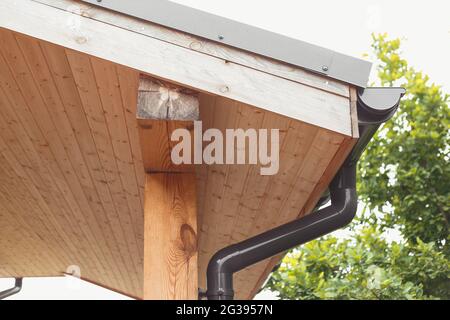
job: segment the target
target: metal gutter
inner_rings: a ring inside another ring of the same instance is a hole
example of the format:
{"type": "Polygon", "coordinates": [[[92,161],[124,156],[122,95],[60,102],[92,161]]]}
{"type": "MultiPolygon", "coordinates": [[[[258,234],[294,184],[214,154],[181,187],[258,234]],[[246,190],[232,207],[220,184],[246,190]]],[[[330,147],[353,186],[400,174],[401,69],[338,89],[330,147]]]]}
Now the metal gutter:
{"type": "Polygon", "coordinates": [[[2,300],[8,297],[18,293],[21,291],[22,287],[22,278],[15,278],[15,283],[14,287],[0,292],[0,300],[2,300]]]}
{"type": "MultiPolygon", "coordinates": [[[[329,196],[331,200],[331,205],[298,219],[238,243],[219,250],[210,260],[207,270],[207,298],[213,300],[224,300],[233,299],[234,295],[233,288],[233,274],[249,266],[324,235],[343,227],[352,221],[356,213],[357,207],[356,178],[356,170],[357,162],[368,143],[381,124],[390,119],[397,109],[401,98],[406,91],[402,88],[369,88],[358,91],[357,105],[360,134],[359,140],[331,183],[329,189],[329,196]]],[[[324,204],[323,198],[318,202],[324,204]]]]}
{"type": "Polygon", "coordinates": [[[297,66],[322,75],[361,87],[365,88],[369,77],[371,66],[370,62],[349,56],[315,45],[228,19],[166,0],[83,0],[82,1],[171,28],[217,42],[297,66]]]}

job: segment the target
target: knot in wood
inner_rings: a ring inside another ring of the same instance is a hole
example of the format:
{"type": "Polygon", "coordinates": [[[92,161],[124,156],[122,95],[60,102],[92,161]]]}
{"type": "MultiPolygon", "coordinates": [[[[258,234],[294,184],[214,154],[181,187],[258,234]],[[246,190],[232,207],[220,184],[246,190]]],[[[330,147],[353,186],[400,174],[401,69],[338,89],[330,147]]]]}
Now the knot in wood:
{"type": "Polygon", "coordinates": [[[191,226],[187,224],[183,224],[180,229],[180,237],[182,245],[182,249],[186,254],[189,257],[193,256],[197,251],[197,236],[195,231],[191,226]]]}

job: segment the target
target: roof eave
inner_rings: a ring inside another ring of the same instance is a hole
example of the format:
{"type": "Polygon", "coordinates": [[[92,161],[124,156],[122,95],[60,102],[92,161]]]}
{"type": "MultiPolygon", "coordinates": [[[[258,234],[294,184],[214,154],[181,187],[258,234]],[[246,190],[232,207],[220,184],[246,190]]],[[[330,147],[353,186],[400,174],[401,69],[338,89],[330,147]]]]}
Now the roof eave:
{"type": "Polygon", "coordinates": [[[82,1],[164,26],[173,29],[257,54],[303,68],[312,72],[364,88],[366,87],[372,64],[367,61],[346,55],[318,46],[232,20],[165,0],[129,0],[125,1],[119,0],[82,0],[82,1]]]}

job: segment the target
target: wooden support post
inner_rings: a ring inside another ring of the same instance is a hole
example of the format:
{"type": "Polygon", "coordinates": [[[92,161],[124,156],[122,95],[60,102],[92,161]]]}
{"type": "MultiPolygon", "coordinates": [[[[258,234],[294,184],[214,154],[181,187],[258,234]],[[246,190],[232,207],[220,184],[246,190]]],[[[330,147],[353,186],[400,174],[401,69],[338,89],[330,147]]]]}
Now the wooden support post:
{"type": "Polygon", "coordinates": [[[156,173],[147,175],[146,180],[145,203],[144,210],[145,214],[144,245],[144,299],[197,299],[198,292],[197,241],[197,219],[195,181],[195,175],[191,173],[156,173]]]}
{"type": "Polygon", "coordinates": [[[141,76],[138,97],[137,115],[139,127],[140,140],[146,177],[144,212],[144,299],[197,299],[198,293],[197,211],[196,204],[195,174],[192,165],[185,164],[179,165],[172,164],[170,153],[174,144],[170,139],[173,131],[177,128],[184,128],[193,131],[193,121],[199,118],[199,105],[196,95],[184,89],[141,76]]]}

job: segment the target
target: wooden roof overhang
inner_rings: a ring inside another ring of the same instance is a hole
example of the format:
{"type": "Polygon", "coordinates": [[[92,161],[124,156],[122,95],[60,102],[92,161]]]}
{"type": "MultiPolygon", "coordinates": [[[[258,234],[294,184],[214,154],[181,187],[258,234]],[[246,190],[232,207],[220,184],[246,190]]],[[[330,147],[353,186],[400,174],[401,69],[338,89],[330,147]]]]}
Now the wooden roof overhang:
{"type": "MultiPolygon", "coordinates": [[[[204,288],[207,263],[212,255],[221,248],[310,213],[358,139],[357,90],[362,78],[336,71],[338,80],[325,73],[310,72],[316,67],[298,66],[214,41],[210,39],[73,0],[18,0],[0,2],[0,277],[49,276],[63,275],[69,266],[79,266],[82,278],[131,296],[143,298],[147,274],[144,270],[144,252],[157,251],[162,259],[151,264],[164,264],[167,270],[161,274],[159,288],[166,298],[177,297],[176,287],[178,275],[198,279],[198,287],[204,288]],[[148,160],[160,157],[162,148],[146,148],[146,139],[159,143],[167,138],[167,131],[147,131],[144,136],[136,115],[140,82],[143,75],[177,88],[186,88],[196,92],[203,129],[251,128],[280,129],[280,169],[275,176],[260,176],[260,165],[196,165],[193,178],[174,182],[170,176],[149,177],[148,160]],[[179,207],[195,216],[192,221],[181,214],[174,215],[173,225],[144,224],[144,211],[154,214],[179,207]],[[162,238],[170,245],[161,252],[152,247],[162,238]],[[172,183],[178,185],[170,191],[159,189],[172,183]],[[167,202],[182,199],[167,210],[167,202]],[[195,204],[186,205],[191,195],[196,199],[195,204]],[[191,230],[195,240],[186,239],[191,230]],[[186,224],[191,228],[187,234],[183,231],[186,224]],[[348,75],[348,82],[341,81],[348,75]]],[[[237,274],[234,281],[237,298],[253,298],[280,256],[259,263],[237,274]]]]}

